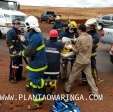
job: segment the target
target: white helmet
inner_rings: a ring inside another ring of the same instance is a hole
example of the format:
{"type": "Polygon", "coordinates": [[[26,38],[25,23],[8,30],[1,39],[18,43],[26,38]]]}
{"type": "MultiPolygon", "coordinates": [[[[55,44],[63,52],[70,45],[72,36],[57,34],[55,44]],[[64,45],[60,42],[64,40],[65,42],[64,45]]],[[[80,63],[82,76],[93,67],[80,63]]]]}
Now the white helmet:
{"type": "Polygon", "coordinates": [[[41,29],[39,27],[39,23],[37,18],[33,16],[31,16],[27,17],[27,19],[25,20],[25,24],[26,28],[33,29],[37,32],[41,32],[41,29]]]}
{"type": "Polygon", "coordinates": [[[60,20],[61,19],[60,16],[56,16],[55,20],[60,20]]]}
{"type": "Polygon", "coordinates": [[[85,23],[86,27],[90,27],[90,25],[95,25],[96,26],[96,30],[97,28],[98,30],[102,27],[98,24],[98,22],[96,18],[90,18],[92,19],[88,19],[85,23]]]}
{"type": "Polygon", "coordinates": [[[97,25],[97,20],[94,18],[90,18],[92,19],[88,19],[85,23],[85,24],[88,28],[90,25],[97,25]]]}

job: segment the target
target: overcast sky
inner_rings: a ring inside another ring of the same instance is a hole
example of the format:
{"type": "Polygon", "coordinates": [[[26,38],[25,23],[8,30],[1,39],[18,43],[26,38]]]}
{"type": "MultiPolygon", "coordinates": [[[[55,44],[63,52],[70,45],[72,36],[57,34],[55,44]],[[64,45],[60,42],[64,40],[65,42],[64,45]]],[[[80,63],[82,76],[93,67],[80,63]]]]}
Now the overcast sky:
{"type": "Polygon", "coordinates": [[[20,2],[18,3],[25,5],[40,6],[52,6],[55,7],[53,6],[60,7],[108,7],[113,6],[113,0],[16,0],[20,2]]]}

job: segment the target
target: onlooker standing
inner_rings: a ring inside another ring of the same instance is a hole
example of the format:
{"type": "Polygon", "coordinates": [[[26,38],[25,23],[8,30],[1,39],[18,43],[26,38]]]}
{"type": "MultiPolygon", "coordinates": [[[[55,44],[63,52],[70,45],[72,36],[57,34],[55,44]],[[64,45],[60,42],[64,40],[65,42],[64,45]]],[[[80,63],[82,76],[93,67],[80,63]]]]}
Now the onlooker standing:
{"type": "Polygon", "coordinates": [[[22,57],[21,53],[22,49],[20,38],[19,36],[21,32],[20,31],[20,24],[21,24],[19,20],[20,19],[16,19],[12,21],[12,25],[13,25],[12,29],[10,29],[7,33],[6,38],[7,44],[9,48],[10,58],[10,70],[9,77],[9,81],[13,82],[20,81],[22,78],[22,73],[23,69],[22,62],[22,57]]]}

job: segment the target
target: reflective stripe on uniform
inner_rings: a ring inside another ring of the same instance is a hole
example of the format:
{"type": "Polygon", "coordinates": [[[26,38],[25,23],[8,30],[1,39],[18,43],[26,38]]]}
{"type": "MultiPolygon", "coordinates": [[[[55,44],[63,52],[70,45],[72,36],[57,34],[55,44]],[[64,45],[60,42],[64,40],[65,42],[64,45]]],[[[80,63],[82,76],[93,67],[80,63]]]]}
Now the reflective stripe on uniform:
{"type": "MultiPolygon", "coordinates": [[[[41,45],[35,49],[37,50],[35,51],[39,51],[45,48],[45,45],[43,44],[41,45]]],[[[24,51],[22,51],[22,52],[22,56],[24,56],[25,58],[24,51]]]]}
{"type": "Polygon", "coordinates": [[[43,49],[44,47],[45,49],[45,45],[43,44],[36,48],[36,51],[39,51],[43,49]]]}
{"type": "Polygon", "coordinates": [[[96,53],[92,53],[91,56],[96,56],[96,53]]]}
{"type": "Polygon", "coordinates": [[[22,52],[22,56],[25,57],[24,52],[23,50],[22,52]]]}
{"type": "Polygon", "coordinates": [[[47,50],[46,51],[46,52],[51,53],[59,53],[57,54],[61,53],[59,51],[47,50]]]}
{"type": "Polygon", "coordinates": [[[52,80],[54,81],[50,81],[50,86],[55,88],[56,90],[57,80],[52,80]]]}
{"type": "Polygon", "coordinates": [[[16,66],[12,65],[12,68],[19,69],[19,66],[16,66]]]}
{"type": "Polygon", "coordinates": [[[18,54],[14,54],[16,55],[10,54],[11,57],[21,56],[18,54]]]}
{"type": "Polygon", "coordinates": [[[44,74],[56,75],[60,73],[61,72],[44,72],[44,74]]]}
{"type": "Polygon", "coordinates": [[[13,53],[9,55],[12,57],[19,56],[22,56],[22,52],[21,51],[17,53],[16,52],[15,50],[14,52],[11,52],[13,53]]]}
{"type": "Polygon", "coordinates": [[[13,46],[12,44],[9,48],[11,49],[15,47],[13,46]]]}
{"type": "Polygon", "coordinates": [[[34,89],[38,88],[37,85],[33,84],[33,82],[30,82],[30,86],[34,89]]]}
{"type": "Polygon", "coordinates": [[[40,72],[46,70],[48,66],[47,65],[39,68],[36,68],[36,69],[29,66],[25,67],[29,70],[35,72],[40,72]]]}
{"type": "Polygon", "coordinates": [[[11,57],[14,57],[18,55],[14,55],[10,54],[11,57]]]}
{"type": "Polygon", "coordinates": [[[44,87],[45,83],[44,79],[41,79],[41,85],[39,86],[38,84],[38,89],[42,89],[44,87]]]}
{"type": "Polygon", "coordinates": [[[19,66],[23,66],[23,64],[19,64],[19,66]]]}
{"type": "Polygon", "coordinates": [[[30,82],[30,86],[34,89],[42,89],[44,87],[45,83],[44,79],[41,79],[40,81],[40,85],[36,84],[35,84],[32,82],[30,82]]]}

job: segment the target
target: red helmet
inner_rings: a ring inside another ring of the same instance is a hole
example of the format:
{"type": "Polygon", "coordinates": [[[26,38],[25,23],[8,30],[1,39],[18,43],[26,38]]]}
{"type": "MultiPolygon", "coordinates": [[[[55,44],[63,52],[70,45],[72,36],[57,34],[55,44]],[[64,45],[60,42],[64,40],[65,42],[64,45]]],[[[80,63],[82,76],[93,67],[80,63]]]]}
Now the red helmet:
{"type": "Polygon", "coordinates": [[[49,36],[50,38],[54,38],[58,37],[58,31],[54,29],[52,29],[51,31],[50,29],[49,36]]]}

